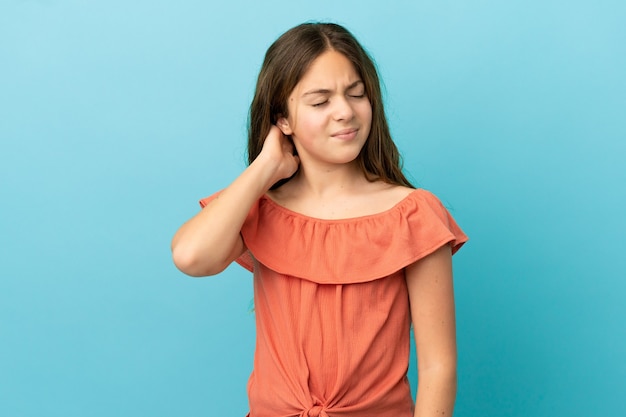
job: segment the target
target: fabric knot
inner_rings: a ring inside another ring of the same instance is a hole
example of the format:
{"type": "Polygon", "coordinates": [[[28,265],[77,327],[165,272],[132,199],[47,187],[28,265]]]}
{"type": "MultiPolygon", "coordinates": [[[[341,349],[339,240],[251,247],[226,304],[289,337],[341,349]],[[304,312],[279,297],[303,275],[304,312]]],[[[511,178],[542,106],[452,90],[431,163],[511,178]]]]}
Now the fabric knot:
{"type": "Polygon", "coordinates": [[[322,406],[318,405],[314,406],[308,410],[308,417],[327,417],[327,413],[324,411],[322,406]]]}

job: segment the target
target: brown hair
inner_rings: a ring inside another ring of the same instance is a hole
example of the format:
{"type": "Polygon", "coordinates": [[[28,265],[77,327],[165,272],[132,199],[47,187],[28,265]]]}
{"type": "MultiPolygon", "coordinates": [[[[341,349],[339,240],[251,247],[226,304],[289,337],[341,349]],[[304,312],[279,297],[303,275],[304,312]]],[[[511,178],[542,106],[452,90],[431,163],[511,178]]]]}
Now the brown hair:
{"type": "MultiPolygon", "coordinates": [[[[288,117],[287,101],[290,95],[313,61],[325,51],[334,50],[344,55],[354,66],[364,83],[365,91],[372,108],[372,120],[369,136],[357,159],[364,174],[370,181],[381,180],[391,184],[401,185],[414,188],[402,172],[400,155],[391,137],[384,110],[379,78],[373,60],[350,32],[340,25],[329,23],[304,23],[289,30],[279,37],[268,49],[258,78],[255,94],[250,107],[248,137],[248,162],[252,163],[260,153],[272,124],[276,123],[279,116],[288,117]]],[[[286,181],[281,181],[272,188],[278,187],[286,181]]]]}

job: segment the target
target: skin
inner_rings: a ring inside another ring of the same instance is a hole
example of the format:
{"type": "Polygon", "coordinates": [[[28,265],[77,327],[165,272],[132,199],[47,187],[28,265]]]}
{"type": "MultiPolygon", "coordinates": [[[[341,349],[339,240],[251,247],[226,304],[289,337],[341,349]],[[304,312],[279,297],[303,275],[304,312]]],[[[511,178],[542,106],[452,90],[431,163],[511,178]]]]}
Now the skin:
{"type": "MultiPolygon", "coordinates": [[[[407,196],[413,189],[379,182],[369,182],[357,166],[356,159],[368,136],[371,123],[371,107],[359,76],[349,61],[337,51],[329,50],[316,59],[290,95],[287,115],[278,119],[277,125],[272,128],[257,159],[228,187],[204,209],[184,224],[176,233],[172,241],[173,261],[181,271],[192,276],[214,275],[222,271],[246,250],[240,230],[252,205],[264,194],[286,208],[311,217],[326,219],[342,219],[374,214],[391,208],[407,196]],[[295,173],[294,177],[278,189],[270,191],[270,187],[281,179],[290,177],[295,173]]],[[[456,392],[456,347],[451,255],[450,247],[446,245],[405,269],[418,357],[419,387],[416,401],[415,417],[451,416],[456,392]]]]}
{"type": "Polygon", "coordinates": [[[366,95],[363,82],[350,63],[342,54],[334,51],[328,51],[316,59],[292,92],[288,101],[289,116],[278,119],[278,126],[285,135],[291,135],[302,162],[302,169],[306,168],[311,173],[303,176],[317,176],[316,172],[327,172],[352,167],[369,134],[371,123],[371,106],[366,95]]]}
{"type": "Polygon", "coordinates": [[[415,416],[452,416],[456,394],[456,340],[454,298],[452,279],[451,247],[446,245],[430,255],[407,267],[405,272],[411,308],[411,315],[414,328],[415,340],[418,362],[418,388],[416,401],[415,416]]]}
{"type": "Polygon", "coordinates": [[[268,196],[287,208],[312,217],[331,219],[349,218],[377,213],[391,208],[410,193],[412,189],[367,180],[360,170],[356,160],[369,135],[372,115],[370,102],[364,94],[363,82],[348,59],[338,52],[331,50],[318,57],[293,90],[288,101],[288,116],[279,118],[277,125],[283,134],[290,136],[301,160],[300,169],[295,177],[279,189],[269,192],[268,196]]]}

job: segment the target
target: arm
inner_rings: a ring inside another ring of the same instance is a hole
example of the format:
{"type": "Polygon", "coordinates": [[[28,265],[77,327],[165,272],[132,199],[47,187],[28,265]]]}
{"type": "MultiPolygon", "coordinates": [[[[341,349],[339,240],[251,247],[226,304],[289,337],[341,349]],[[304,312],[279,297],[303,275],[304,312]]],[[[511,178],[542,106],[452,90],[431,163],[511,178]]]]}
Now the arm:
{"type": "Polygon", "coordinates": [[[411,308],[411,314],[414,330],[418,363],[418,389],[416,401],[415,417],[452,417],[456,393],[456,346],[454,296],[453,292],[451,250],[449,245],[445,245],[432,254],[418,261],[406,268],[406,276],[411,308]]]}
{"type": "Polygon", "coordinates": [[[293,155],[293,145],[274,125],[268,134],[261,153],[240,176],[206,207],[182,226],[173,237],[171,248],[174,264],[183,272],[192,276],[204,276],[217,274],[222,271],[234,260],[244,252],[245,248],[240,232],[242,226],[253,203],[274,184],[281,179],[290,177],[297,169],[299,162],[298,157],[293,155]]]}

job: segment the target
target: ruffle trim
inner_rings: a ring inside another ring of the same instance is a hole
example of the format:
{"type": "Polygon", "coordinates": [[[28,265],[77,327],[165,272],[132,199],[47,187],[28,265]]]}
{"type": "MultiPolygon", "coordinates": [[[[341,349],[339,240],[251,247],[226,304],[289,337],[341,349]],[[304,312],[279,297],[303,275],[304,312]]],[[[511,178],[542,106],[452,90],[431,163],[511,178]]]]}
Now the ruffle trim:
{"type": "MultiPolygon", "coordinates": [[[[445,244],[450,244],[454,254],[468,239],[442,204],[432,193],[422,189],[416,189],[389,210],[376,214],[348,219],[328,220],[309,217],[282,207],[266,196],[261,197],[253,206],[240,232],[249,251],[236,261],[250,271],[254,269],[254,260],[279,273],[304,279],[323,284],[343,284],[367,282],[388,276],[434,252],[445,244]]],[[[206,204],[210,199],[201,200],[201,204],[206,204]]]]}

